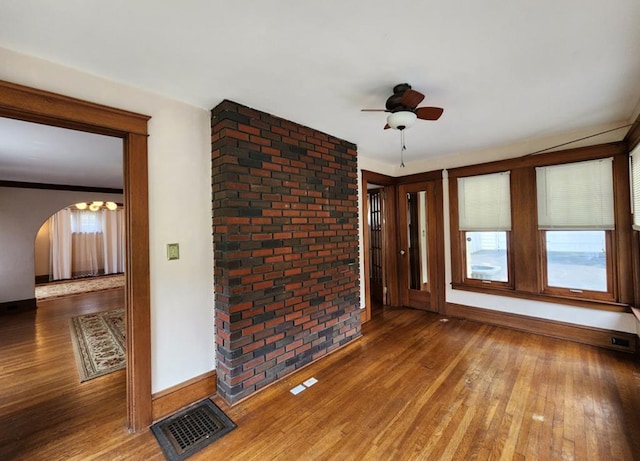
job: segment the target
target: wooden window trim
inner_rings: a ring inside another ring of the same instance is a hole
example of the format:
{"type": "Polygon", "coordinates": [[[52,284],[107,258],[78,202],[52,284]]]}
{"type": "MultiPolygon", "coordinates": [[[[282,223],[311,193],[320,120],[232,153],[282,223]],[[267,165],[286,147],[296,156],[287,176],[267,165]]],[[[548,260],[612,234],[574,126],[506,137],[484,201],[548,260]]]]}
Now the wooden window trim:
{"type": "Polygon", "coordinates": [[[628,151],[627,144],[623,142],[605,144],[462,167],[449,170],[449,199],[452,284],[453,289],[584,307],[620,312],[631,312],[634,296],[633,276],[638,277],[632,269],[632,233],[631,226],[628,151]],[[602,297],[575,297],[567,293],[544,290],[543,282],[546,278],[541,257],[543,249],[537,226],[536,208],[531,206],[531,197],[535,197],[535,167],[568,163],[597,159],[614,156],[613,172],[614,176],[615,230],[611,232],[611,272],[609,278],[613,295],[607,299],[597,299],[602,297]],[[509,247],[512,288],[490,284],[469,283],[465,278],[464,246],[460,236],[458,214],[457,178],[492,173],[509,170],[512,175],[512,224],[511,241],[509,247]]]}

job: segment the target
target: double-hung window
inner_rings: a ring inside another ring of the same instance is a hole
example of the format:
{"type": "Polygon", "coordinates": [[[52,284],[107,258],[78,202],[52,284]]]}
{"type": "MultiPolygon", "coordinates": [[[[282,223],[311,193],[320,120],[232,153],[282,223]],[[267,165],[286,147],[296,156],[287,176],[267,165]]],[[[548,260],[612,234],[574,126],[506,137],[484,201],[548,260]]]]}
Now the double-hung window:
{"type": "Polygon", "coordinates": [[[615,227],[612,157],[594,160],[540,167],[536,168],[538,227],[541,237],[543,281],[543,292],[564,296],[584,297],[599,299],[613,299],[613,269],[612,234],[615,227]]]}
{"type": "Polygon", "coordinates": [[[464,251],[464,281],[472,283],[482,283],[502,285],[509,285],[510,280],[509,259],[509,235],[511,227],[510,176],[509,172],[496,173],[458,178],[458,220],[461,242],[461,247],[464,251]]]}

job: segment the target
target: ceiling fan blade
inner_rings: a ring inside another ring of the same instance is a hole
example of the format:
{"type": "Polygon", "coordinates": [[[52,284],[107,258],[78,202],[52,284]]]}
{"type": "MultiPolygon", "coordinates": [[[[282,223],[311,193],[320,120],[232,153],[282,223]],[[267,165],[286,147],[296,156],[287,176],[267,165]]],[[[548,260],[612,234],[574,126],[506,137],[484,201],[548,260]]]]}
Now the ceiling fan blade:
{"type": "Polygon", "coordinates": [[[441,116],[444,110],[443,108],[435,107],[421,107],[414,110],[418,118],[424,120],[438,120],[441,116]]]}
{"type": "Polygon", "coordinates": [[[425,98],[425,95],[417,91],[412,89],[408,89],[402,94],[401,103],[406,106],[410,108],[416,108],[419,103],[425,98]]]}
{"type": "Polygon", "coordinates": [[[390,129],[391,127],[387,124],[386,123],[384,127],[385,131],[386,129],[390,129]]]}
{"type": "Polygon", "coordinates": [[[361,109],[361,111],[368,112],[389,112],[388,110],[384,109],[361,109]]]}

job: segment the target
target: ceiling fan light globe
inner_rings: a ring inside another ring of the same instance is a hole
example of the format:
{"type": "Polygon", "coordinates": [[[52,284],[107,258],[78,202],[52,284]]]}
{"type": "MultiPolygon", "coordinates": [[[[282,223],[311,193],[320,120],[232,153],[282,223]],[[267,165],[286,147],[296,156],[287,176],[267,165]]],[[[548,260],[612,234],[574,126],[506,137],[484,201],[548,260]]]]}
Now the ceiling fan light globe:
{"type": "Polygon", "coordinates": [[[387,118],[387,124],[392,128],[402,130],[411,127],[417,119],[417,115],[413,112],[409,111],[399,111],[390,114],[387,118]]]}

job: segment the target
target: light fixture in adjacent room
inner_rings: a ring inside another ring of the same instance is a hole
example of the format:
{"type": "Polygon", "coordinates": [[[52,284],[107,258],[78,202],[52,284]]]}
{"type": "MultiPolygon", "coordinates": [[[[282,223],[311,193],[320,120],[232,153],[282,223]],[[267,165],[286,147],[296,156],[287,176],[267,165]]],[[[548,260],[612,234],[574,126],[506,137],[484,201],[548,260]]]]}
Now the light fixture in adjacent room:
{"type": "Polygon", "coordinates": [[[118,207],[118,204],[112,201],[106,201],[108,202],[100,201],[94,201],[90,203],[81,202],[74,205],[76,209],[81,210],[85,210],[87,209],[91,211],[97,211],[104,207],[111,211],[115,211],[118,207]]]}

